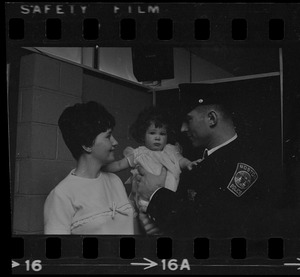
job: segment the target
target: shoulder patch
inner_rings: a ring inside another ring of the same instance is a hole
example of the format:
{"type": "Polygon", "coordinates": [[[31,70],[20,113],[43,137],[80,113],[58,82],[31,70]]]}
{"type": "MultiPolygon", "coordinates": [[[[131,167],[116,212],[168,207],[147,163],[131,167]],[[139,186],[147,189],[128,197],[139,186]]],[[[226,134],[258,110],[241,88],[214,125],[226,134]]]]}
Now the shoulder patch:
{"type": "Polygon", "coordinates": [[[250,166],[244,163],[238,163],[234,174],[230,182],[227,187],[232,193],[238,197],[242,196],[256,181],[258,179],[258,175],[256,171],[250,166]]]}

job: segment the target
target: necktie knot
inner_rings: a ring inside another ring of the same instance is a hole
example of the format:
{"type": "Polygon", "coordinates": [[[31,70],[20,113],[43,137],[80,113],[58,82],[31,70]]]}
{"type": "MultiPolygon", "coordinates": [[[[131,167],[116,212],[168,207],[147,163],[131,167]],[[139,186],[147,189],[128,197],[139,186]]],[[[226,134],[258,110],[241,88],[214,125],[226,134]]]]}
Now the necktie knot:
{"type": "Polygon", "coordinates": [[[201,158],[197,160],[192,162],[193,165],[198,165],[198,163],[201,163],[207,156],[208,158],[208,149],[205,149],[203,153],[202,158],[201,158]]]}

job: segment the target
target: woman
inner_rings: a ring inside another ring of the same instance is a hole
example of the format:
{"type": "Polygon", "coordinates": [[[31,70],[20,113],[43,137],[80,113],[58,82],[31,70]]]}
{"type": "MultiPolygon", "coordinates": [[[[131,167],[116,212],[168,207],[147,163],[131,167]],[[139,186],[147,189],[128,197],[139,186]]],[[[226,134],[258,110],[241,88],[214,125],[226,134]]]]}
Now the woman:
{"type": "MultiPolygon", "coordinates": [[[[115,174],[101,171],[101,168],[114,160],[114,150],[118,143],[112,135],[112,131],[115,124],[114,117],[101,105],[95,102],[87,102],[89,103],[77,104],[65,109],[59,119],[58,124],[65,142],[77,162],[76,168],[72,170],[64,180],[63,180],[51,191],[46,200],[44,208],[44,230],[45,234],[137,234],[137,215],[131,203],[128,198],[122,182],[115,174]]],[[[144,214],[140,216],[146,231],[152,231],[144,214]]]]}

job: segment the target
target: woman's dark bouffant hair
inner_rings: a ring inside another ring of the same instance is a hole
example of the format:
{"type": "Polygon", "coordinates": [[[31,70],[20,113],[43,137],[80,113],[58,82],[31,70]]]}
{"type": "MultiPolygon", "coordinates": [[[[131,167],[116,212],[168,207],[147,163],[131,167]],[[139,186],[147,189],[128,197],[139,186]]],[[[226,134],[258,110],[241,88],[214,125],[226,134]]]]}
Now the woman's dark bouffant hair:
{"type": "Polygon", "coordinates": [[[167,129],[168,138],[168,141],[172,141],[173,133],[173,129],[171,126],[170,122],[170,117],[169,112],[161,108],[151,106],[151,107],[146,108],[142,111],[139,114],[136,120],[130,127],[129,131],[131,136],[139,143],[144,143],[145,135],[148,128],[151,124],[155,124],[154,125],[159,128],[164,127],[167,129]]]}
{"type": "Polygon", "coordinates": [[[62,134],[64,140],[67,146],[75,159],[78,160],[84,151],[82,146],[91,147],[94,143],[95,138],[97,137],[100,132],[105,132],[109,129],[113,129],[115,125],[115,120],[113,116],[100,104],[91,100],[90,102],[79,104],[66,108],[61,115],[58,121],[58,124],[62,134]]]}

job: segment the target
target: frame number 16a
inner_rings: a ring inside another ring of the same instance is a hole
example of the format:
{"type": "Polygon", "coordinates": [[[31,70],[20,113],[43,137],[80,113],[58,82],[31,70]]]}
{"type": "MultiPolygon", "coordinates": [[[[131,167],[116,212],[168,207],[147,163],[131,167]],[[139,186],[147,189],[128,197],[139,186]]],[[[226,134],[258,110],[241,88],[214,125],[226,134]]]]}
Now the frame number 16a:
{"type": "Polygon", "coordinates": [[[162,269],[164,270],[169,269],[167,270],[175,271],[179,269],[180,270],[190,270],[190,266],[188,261],[187,259],[183,259],[181,263],[176,260],[178,259],[171,259],[169,260],[163,259],[161,260],[162,264],[162,269]]]}

